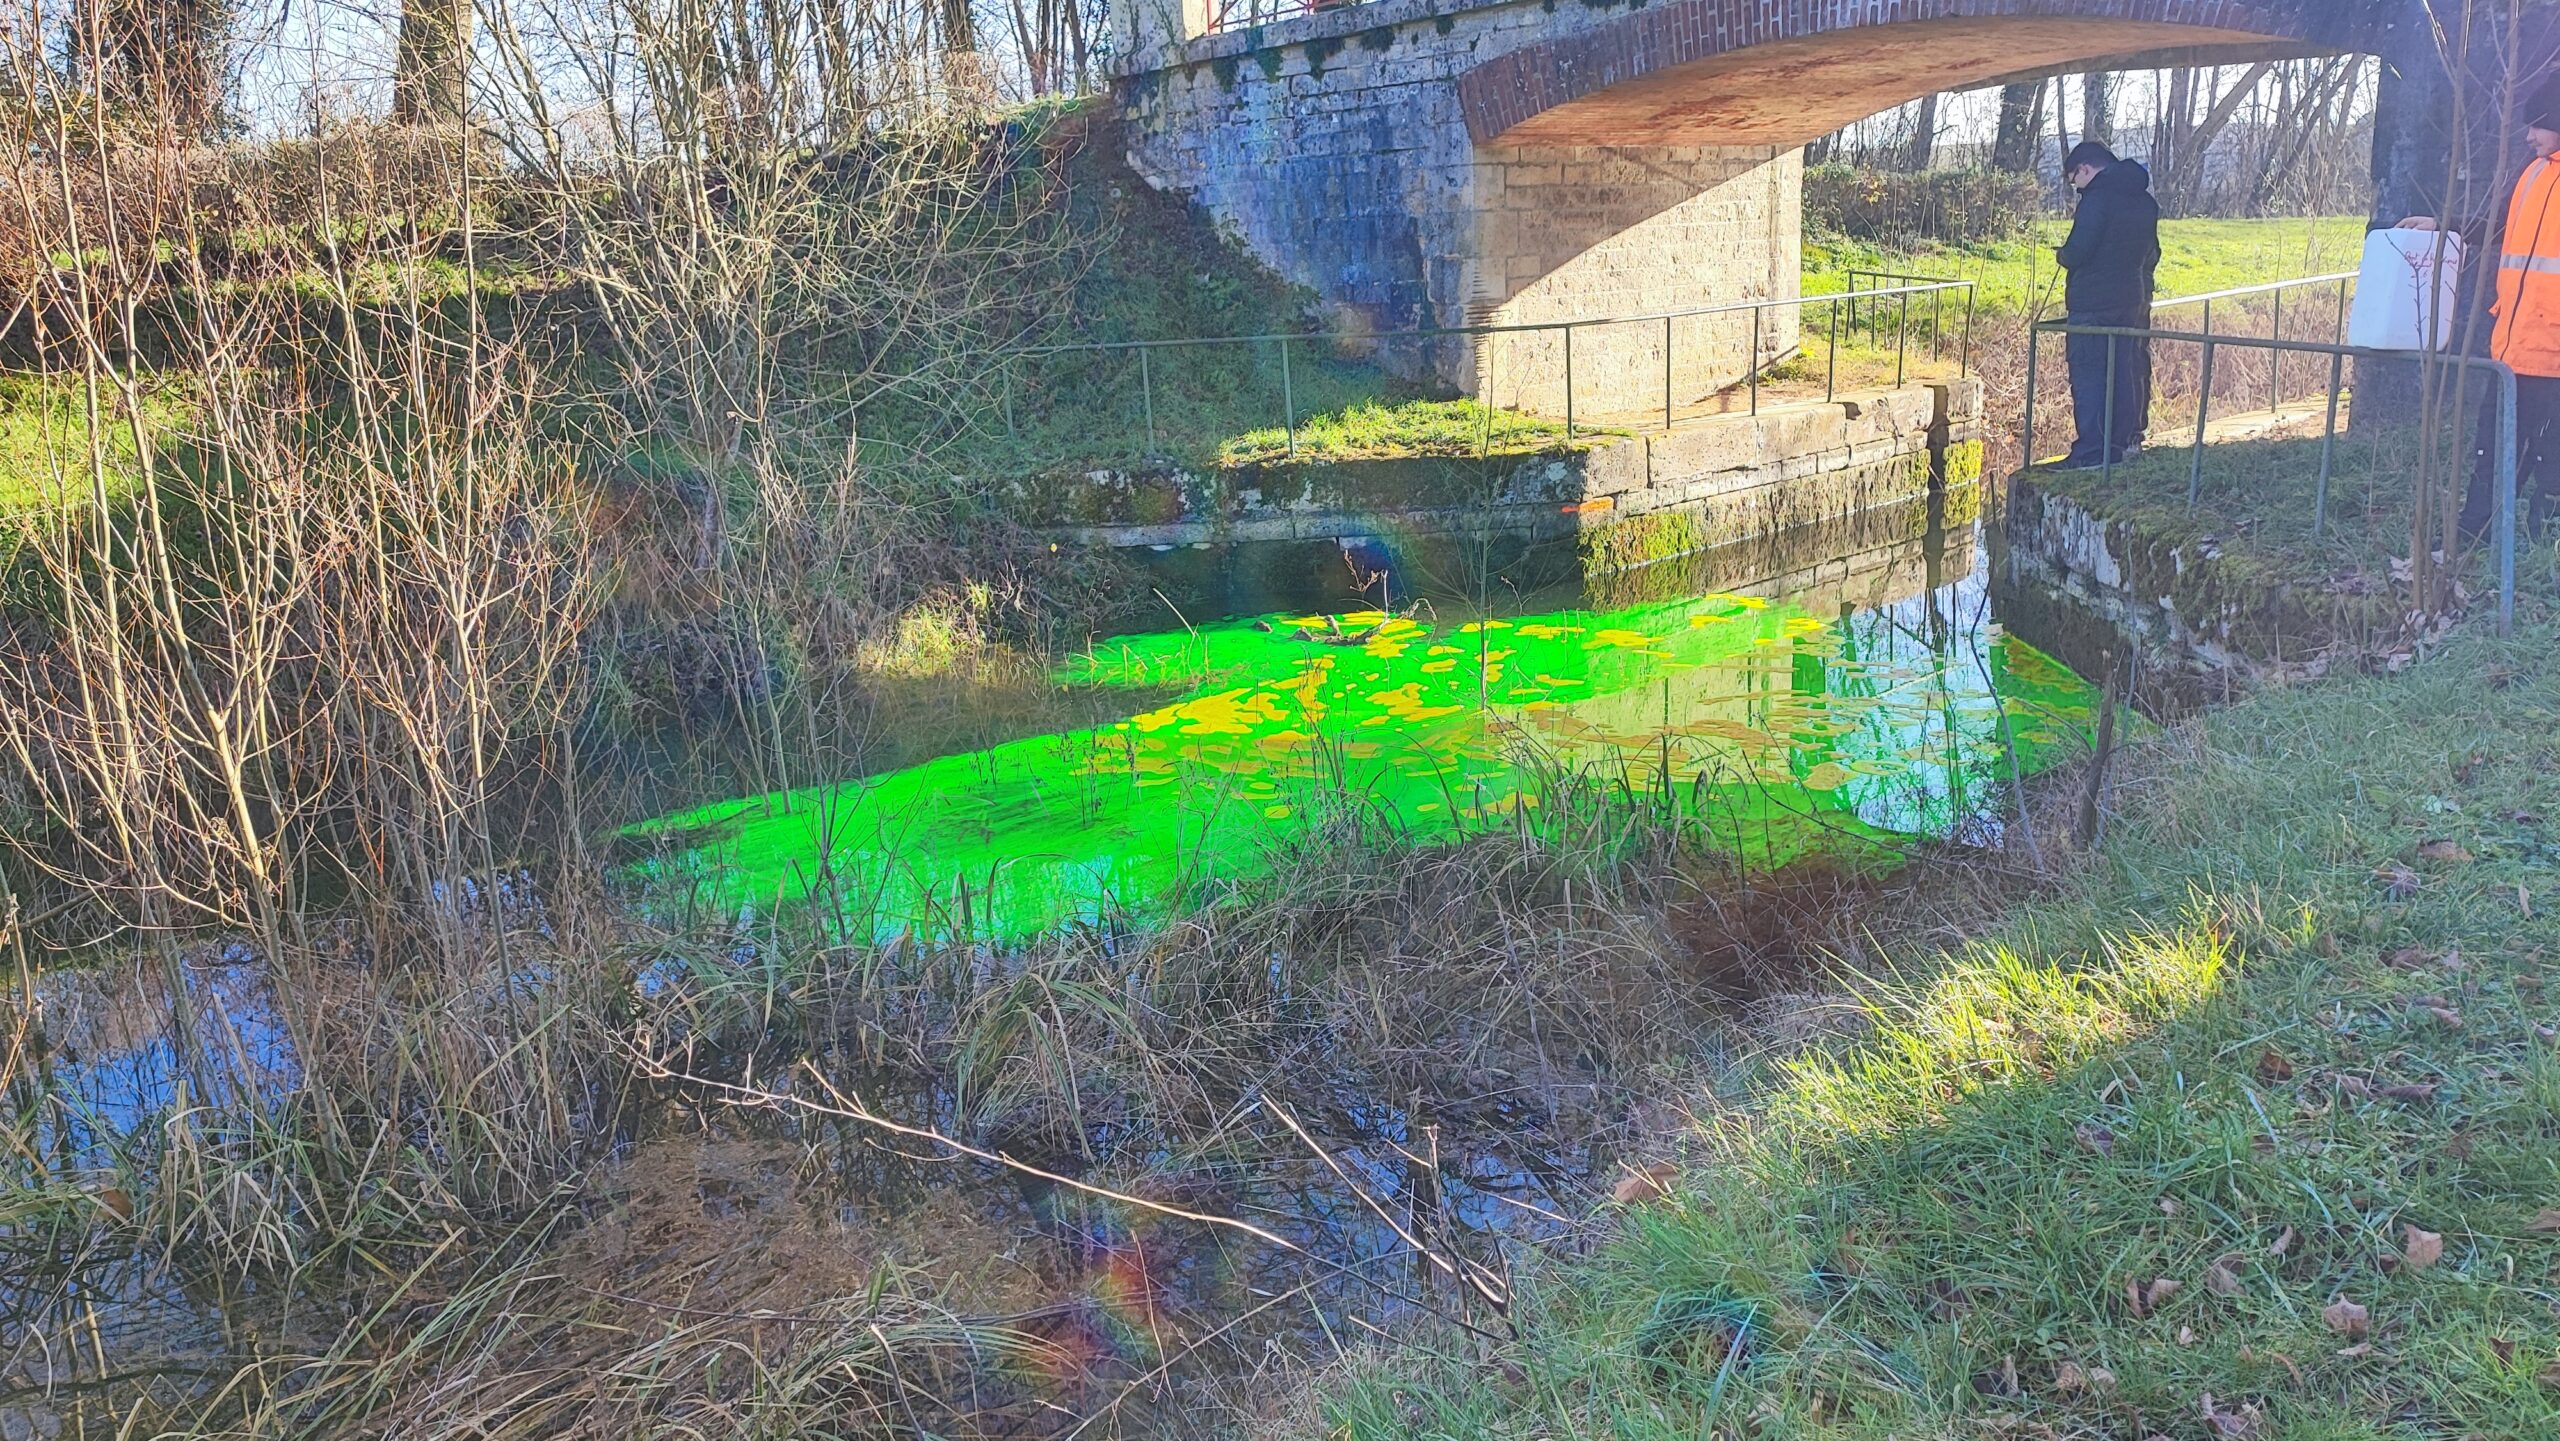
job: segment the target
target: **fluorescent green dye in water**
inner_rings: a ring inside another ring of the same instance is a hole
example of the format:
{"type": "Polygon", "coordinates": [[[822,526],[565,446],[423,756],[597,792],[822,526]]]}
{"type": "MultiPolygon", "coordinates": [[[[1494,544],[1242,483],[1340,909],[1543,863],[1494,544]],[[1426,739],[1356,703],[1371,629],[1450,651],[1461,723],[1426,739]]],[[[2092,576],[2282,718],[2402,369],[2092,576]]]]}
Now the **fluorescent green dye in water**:
{"type": "Polygon", "coordinates": [[[1517,826],[1588,838],[1629,835],[1638,814],[1680,825],[1691,843],[1764,870],[1821,850],[1858,864],[1889,860],[1901,844],[1975,822],[2011,762],[2031,774],[2084,749],[2096,699],[2085,682],[2022,643],[1953,617],[1979,611],[1977,582],[1938,593],[1933,647],[1931,597],[1840,620],[1809,615],[1790,604],[1725,594],[1596,614],[1576,610],[1445,623],[1375,614],[1280,618],[1114,640],[1059,667],[1064,687],[1192,687],[1173,703],[1096,728],[1037,736],[830,786],[720,803],[632,828],[657,854],[637,868],[655,904],[755,920],[781,913],[812,914],[853,937],[1016,940],[1072,922],[1157,916],[1229,883],[1262,875],[1324,824],[1353,822],[1419,845],[1517,826]]]}

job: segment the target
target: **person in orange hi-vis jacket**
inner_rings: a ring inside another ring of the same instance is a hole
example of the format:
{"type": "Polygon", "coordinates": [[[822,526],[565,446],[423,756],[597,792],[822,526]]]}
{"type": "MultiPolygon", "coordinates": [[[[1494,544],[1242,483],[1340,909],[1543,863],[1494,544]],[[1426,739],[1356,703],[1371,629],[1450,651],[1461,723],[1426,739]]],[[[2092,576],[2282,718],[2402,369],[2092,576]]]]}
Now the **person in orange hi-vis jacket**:
{"type": "MultiPolygon", "coordinates": [[[[2514,187],[2499,239],[2490,355],[2516,371],[2518,392],[2517,437],[2519,498],[2530,505],[2535,524],[2560,489],[2560,73],[2541,81],[2523,107],[2530,158],[2514,187]]],[[[2482,534],[2491,518],[2496,402],[2490,397],[2479,429],[2478,458],[2460,524],[2465,535],[2482,534]]],[[[2440,220],[2420,216],[2400,221],[2400,229],[2436,230],[2440,220]]],[[[2486,227],[2473,226],[2469,237],[2477,246],[2486,227]]]]}

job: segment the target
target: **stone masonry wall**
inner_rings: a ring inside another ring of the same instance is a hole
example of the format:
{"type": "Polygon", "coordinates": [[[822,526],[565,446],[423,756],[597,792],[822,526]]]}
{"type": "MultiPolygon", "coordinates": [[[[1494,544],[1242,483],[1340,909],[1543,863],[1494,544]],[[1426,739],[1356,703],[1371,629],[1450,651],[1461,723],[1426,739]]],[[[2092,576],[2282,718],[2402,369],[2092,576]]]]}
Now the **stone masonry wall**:
{"type": "MultiPolygon", "coordinates": [[[[1658,315],[1739,301],[1792,298],[1799,291],[1801,152],[1767,149],[1480,146],[1474,171],[1477,243],[1470,319],[1500,325],[1658,315]]],[[[1596,416],[1656,410],[1668,384],[1674,405],[1686,405],[1750,373],[1755,320],[1748,312],[1575,328],[1572,370],[1578,414],[1596,416]]],[[[1490,338],[1478,345],[1475,393],[1490,403],[1555,415],[1563,410],[1564,344],[1560,331],[1541,331],[1490,338]]],[[[1799,311],[1785,306],[1761,313],[1757,358],[1764,366],[1797,344],[1799,311]]]]}
{"type": "MultiPolygon", "coordinates": [[[[1796,266],[1776,262],[1794,249],[1799,220],[1795,163],[1774,150],[1477,147],[1459,110],[1456,78],[1488,55],[1607,19],[1613,12],[1582,3],[1476,5],[1458,22],[1416,0],[1384,0],[1356,8],[1368,27],[1294,43],[1266,43],[1263,29],[1214,35],[1180,50],[1206,60],[1131,74],[1122,84],[1135,168],[1149,183],[1193,196],[1274,269],[1325,299],[1343,330],[1372,333],[1688,308],[1793,289],[1796,266]]],[[[1446,338],[1381,355],[1389,364],[1471,394],[1486,377],[1532,409],[1562,410],[1561,343],[1508,343],[1483,356],[1463,338],[1446,338]]],[[[1675,338],[1679,386],[1704,390],[1739,379],[1746,341],[1706,334],[1675,338]]],[[[1595,341],[1590,396],[1646,370],[1645,393],[1660,399],[1660,336],[1595,341]]],[[[1342,21],[1340,10],[1269,30],[1342,21]]]]}

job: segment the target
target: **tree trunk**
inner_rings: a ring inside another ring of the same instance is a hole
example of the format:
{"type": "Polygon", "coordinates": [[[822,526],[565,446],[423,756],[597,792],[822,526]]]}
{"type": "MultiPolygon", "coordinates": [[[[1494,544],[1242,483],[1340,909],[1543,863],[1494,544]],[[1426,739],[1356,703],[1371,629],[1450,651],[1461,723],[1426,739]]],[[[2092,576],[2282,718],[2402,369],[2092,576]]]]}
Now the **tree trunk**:
{"type": "Polygon", "coordinates": [[[2084,77],[2082,139],[2113,146],[2115,142],[2114,117],[2113,113],[2118,80],[2115,75],[2103,73],[2094,73],[2084,77]]]}
{"type": "Polygon", "coordinates": [[[2044,88],[2041,82],[2002,87],[1992,157],[1993,168],[2012,173],[2031,173],[2034,169],[2041,128],[2044,88]]]}
{"type": "Polygon", "coordinates": [[[156,119],[170,140],[199,140],[211,137],[222,113],[222,68],[218,60],[226,45],[224,11],[207,0],[92,0],[79,10],[73,42],[77,67],[87,71],[111,110],[156,119]]]}
{"type": "Polygon", "coordinates": [[[1939,94],[1933,93],[1919,101],[1906,158],[1906,169],[1916,172],[1929,170],[1934,161],[1940,99],[1939,94]]]}
{"type": "Polygon", "coordinates": [[[473,0],[402,0],[394,79],[393,116],[396,123],[415,126],[447,126],[461,123],[468,113],[467,80],[473,12],[473,0]]]}

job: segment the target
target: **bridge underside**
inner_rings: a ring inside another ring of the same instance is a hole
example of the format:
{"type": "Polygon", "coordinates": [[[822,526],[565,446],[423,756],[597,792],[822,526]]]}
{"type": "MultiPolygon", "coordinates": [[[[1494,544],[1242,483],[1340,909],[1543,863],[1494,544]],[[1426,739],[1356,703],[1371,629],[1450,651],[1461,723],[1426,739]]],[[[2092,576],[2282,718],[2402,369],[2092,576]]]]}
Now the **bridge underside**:
{"type": "Polygon", "coordinates": [[[1545,103],[1606,62],[1606,50],[1624,48],[1608,33],[1512,53],[1469,74],[1460,81],[1475,136],[1515,144],[1800,146],[1856,121],[1926,95],[2041,75],[2124,68],[2174,56],[2180,64],[2211,64],[2317,52],[2318,47],[2241,30],[2095,18],[2008,16],[1946,19],[1848,29],[1750,46],[1660,68],[1559,103],[1545,103]],[[1544,104],[1524,119],[1503,123],[1506,116],[1544,104]]]}

